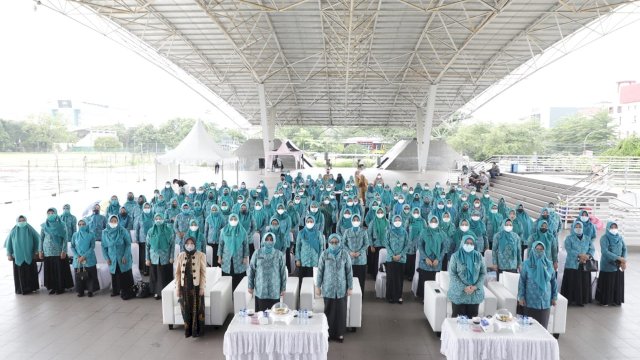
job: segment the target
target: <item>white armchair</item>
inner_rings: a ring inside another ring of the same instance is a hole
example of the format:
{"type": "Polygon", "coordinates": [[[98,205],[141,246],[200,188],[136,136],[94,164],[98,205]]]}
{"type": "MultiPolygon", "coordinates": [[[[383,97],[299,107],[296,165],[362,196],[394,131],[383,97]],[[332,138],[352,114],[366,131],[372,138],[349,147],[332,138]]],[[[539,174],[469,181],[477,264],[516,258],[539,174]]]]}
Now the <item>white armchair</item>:
{"type": "MultiPolygon", "coordinates": [[[[513,314],[517,314],[517,297],[519,282],[519,274],[513,273],[503,272],[500,277],[500,281],[490,284],[492,289],[496,289],[494,293],[496,295],[498,307],[507,309],[513,314]]],[[[566,332],[566,323],[568,300],[559,293],[556,306],[552,306],[547,330],[556,337],[566,332]]]]}
{"type": "Polygon", "coordinates": [[[497,272],[491,268],[493,265],[492,250],[485,250],[484,256],[484,260],[486,268],[487,269],[485,277],[484,284],[487,285],[491,282],[495,282],[497,279],[497,272]]]}
{"type": "MultiPolygon", "coordinates": [[[[441,331],[443,321],[448,317],[452,317],[452,306],[447,296],[447,292],[450,284],[450,277],[448,272],[442,271],[437,273],[435,281],[426,281],[424,285],[424,302],[423,309],[426,317],[434,332],[439,335],[441,331]]],[[[484,288],[485,298],[479,307],[479,316],[491,315],[495,314],[497,307],[497,300],[495,295],[485,286],[484,288]]]]}
{"type": "Polygon", "coordinates": [[[378,251],[378,271],[376,277],[375,286],[375,290],[376,298],[386,298],[386,272],[380,272],[381,265],[385,263],[386,259],[387,251],[384,247],[378,251]]]}
{"type": "MultiPolygon", "coordinates": [[[[322,296],[317,296],[315,292],[315,281],[317,274],[317,268],[314,268],[314,278],[303,278],[303,280],[300,292],[300,309],[307,309],[311,310],[315,313],[324,313],[324,300],[322,296]]],[[[353,283],[352,295],[347,298],[347,322],[346,326],[352,331],[356,331],[356,329],[362,326],[362,294],[358,279],[354,276],[353,283]]]]}
{"type": "MultiPolygon", "coordinates": [[[[207,279],[205,293],[205,325],[212,325],[217,327],[223,325],[227,317],[233,312],[232,297],[232,288],[231,277],[221,275],[221,268],[207,267],[207,279]]],[[[162,290],[162,304],[163,324],[168,325],[169,329],[173,329],[173,325],[180,325],[184,324],[180,305],[177,298],[175,288],[175,279],[162,290]]]]}
{"type": "MultiPolygon", "coordinates": [[[[248,293],[248,277],[244,277],[233,292],[233,302],[234,312],[237,313],[243,309],[255,309],[255,296],[248,293]]],[[[298,281],[298,277],[288,277],[284,296],[281,300],[291,309],[297,309],[299,293],[298,281]]]]}
{"type": "Polygon", "coordinates": [[[419,275],[418,271],[420,260],[420,255],[419,248],[416,252],[416,258],[415,265],[414,274],[411,287],[412,292],[417,298],[417,290],[419,282],[419,275]]]}

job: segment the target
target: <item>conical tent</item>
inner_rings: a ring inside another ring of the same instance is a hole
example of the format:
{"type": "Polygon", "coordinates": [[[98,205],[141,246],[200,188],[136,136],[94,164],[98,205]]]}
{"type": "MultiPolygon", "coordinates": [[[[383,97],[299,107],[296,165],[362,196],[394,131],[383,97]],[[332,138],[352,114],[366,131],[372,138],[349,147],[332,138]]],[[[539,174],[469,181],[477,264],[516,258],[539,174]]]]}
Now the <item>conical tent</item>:
{"type": "Polygon", "coordinates": [[[202,122],[198,120],[190,131],[177,147],[163,155],[158,157],[158,162],[162,164],[179,164],[200,165],[204,164],[209,165],[222,164],[223,162],[236,161],[235,157],[221,148],[207,132],[202,122]]]}

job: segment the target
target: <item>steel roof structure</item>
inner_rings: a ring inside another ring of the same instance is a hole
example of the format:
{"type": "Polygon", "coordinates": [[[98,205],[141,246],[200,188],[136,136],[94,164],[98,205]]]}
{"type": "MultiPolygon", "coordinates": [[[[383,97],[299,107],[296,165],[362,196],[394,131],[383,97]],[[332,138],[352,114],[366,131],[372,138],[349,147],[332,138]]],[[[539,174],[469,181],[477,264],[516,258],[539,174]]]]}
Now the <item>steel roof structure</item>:
{"type": "Polygon", "coordinates": [[[71,5],[82,6],[122,27],[172,63],[178,66],[228,103],[254,125],[261,124],[261,101],[278,124],[291,125],[362,126],[416,126],[416,118],[428,103],[429,92],[437,90],[431,99],[434,124],[445,120],[484,91],[561,40],[624,4],[634,2],[623,0],[287,0],[48,0],[60,11],[71,5]]]}

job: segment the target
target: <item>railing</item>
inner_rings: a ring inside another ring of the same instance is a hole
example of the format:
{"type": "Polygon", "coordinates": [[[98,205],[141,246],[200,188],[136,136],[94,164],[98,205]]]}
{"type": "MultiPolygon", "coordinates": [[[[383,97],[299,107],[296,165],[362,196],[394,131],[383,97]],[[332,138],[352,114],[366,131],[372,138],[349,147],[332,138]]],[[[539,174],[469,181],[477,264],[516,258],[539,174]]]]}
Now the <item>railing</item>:
{"type": "Polygon", "coordinates": [[[568,225],[573,219],[579,216],[580,211],[588,209],[590,214],[599,214],[608,212],[608,203],[611,199],[615,199],[615,195],[607,192],[609,189],[609,185],[612,175],[608,170],[608,165],[596,172],[592,173],[581,179],[558,194],[559,206],[561,210],[560,215],[566,229],[568,225]]]}
{"type": "Polygon", "coordinates": [[[626,246],[632,245],[636,246],[640,245],[640,210],[638,207],[618,199],[612,199],[609,203],[609,218],[617,222],[619,226],[621,234],[625,237],[626,246]]]}
{"type": "Polygon", "coordinates": [[[618,187],[625,189],[635,189],[640,188],[640,157],[593,156],[595,157],[563,155],[542,156],[530,155],[501,155],[499,156],[494,156],[471,167],[475,170],[483,169],[488,170],[492,161],[502,165],[502,171],[509,171],[503,167],[513,164],[518,164],[518,172],[527,173],[579,174],[600,173],[603,167],[607,167],[611,175],[609,186],[618,187]]]}

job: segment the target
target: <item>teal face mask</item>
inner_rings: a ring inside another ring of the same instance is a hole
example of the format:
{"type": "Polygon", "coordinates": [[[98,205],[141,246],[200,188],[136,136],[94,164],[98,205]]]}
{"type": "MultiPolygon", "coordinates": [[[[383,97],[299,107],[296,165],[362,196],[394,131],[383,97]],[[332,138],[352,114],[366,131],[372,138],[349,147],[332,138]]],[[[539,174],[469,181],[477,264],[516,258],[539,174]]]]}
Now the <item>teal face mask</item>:
{"type": "Polygon", "coordinates": [[[27,224],[27,222],[25,221],[21,222],[18,222],[17,225],[18,227],[22,228],[26,226],[27,224]]]}
{"type": "Polygon", "coordinates": [[[56,220],[56,215],[54,214],[49,215],[47,216],[47,220],[50,222],[52,222],[56,220]]]}

